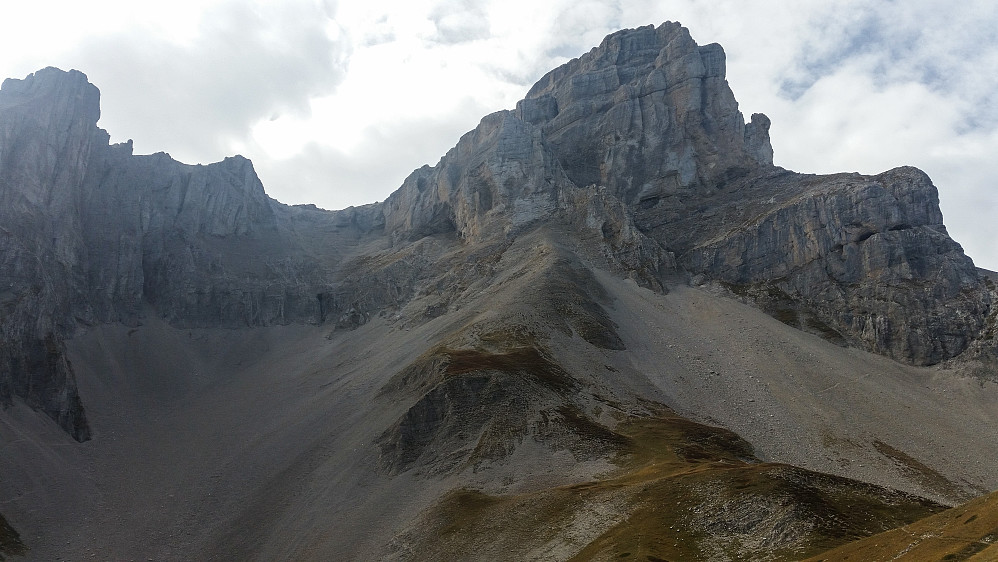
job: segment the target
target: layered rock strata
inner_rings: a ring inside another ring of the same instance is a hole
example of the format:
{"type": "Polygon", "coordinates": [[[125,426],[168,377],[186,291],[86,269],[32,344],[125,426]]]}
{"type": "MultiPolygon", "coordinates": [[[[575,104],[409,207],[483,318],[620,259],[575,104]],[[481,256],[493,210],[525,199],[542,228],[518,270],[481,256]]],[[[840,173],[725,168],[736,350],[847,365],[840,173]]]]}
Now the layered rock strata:
{"type": "Polygon", "coordinates": [[[0,96],[0,320],[0,402],[8,404],[16,397],[47,414],[79,440],[89,433],[62,342],[80,326],[111,322],[136,323],[153,313],[178,326],[253,326],[306,322],[352,329],[378,314],[402,311],[435,284],[438,297],[425,313],[429,318],[450,308],[461,291],[443,287],[452,282],[469,287],[488,265],[445,272],[433,259],[435,244],[462,243],[483,257],[542,224],[572,232],[580,253],[597,264],[660,291],[680,278],[718,283],[797,327],[915,364],[932,364],[958,356],[969,347],[990,349],[988,328],[993,306],[985,278],[943,227],[936,190],[924,173],[904,167],[875,176],[798,174],[773,166],[768,117],[757,113],[746,123],[725,78],[725,56],[719,45],[698,46],[678,23],[612,33],[600,46],[543,76],[514,110],[489,114],[435,165],[416,169],[384,203],[338,211],[286,206],[268,198],[249,161],[239,156],[206,166],[183,165],[164,154],[133,156],[130,143],[110,145],[108,134],[97,127],[100,95],[81,72],[44,69],[24,80],[5,80],[0,96]]]}
{"type": "Polygon", "coordinates": [[[6,80],[0,93],[0,273],[0,303],[5,311],[0,322],[0,402],[8,404],[15,396],[52,417],[79,441],[88,438],[87,426],[73,380],[72,366],[63,359],[63,340],[79,326],[110,322],[139,323],[149,309],[179,326],[248,326],[321,321],[336,310],[319,296],[330,291],[329,263],[335,262],[339,246],[348,245],[359,233],[381,228],[364,208],[333,212],[283,206],[267,197],[250,161],[238,156],[208,166],[180,164],[164,153],[135,157],[130,143],[110,145],[107,133],[95,126],[99,116],[99,94],[82,73],[48,68],[21,80],[6,80]],[[322,256],[312,255],[311,247],[325,245],[322,256]]]}

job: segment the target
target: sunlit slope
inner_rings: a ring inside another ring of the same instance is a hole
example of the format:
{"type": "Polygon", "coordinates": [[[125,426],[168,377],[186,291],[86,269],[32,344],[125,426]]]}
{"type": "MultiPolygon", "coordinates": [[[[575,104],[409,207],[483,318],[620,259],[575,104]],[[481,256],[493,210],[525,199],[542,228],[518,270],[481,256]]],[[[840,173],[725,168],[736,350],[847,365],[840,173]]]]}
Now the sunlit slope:
{"type": "Polygon", "coordinates": [[[729,431],[695,423],[662,409],[643,417],[626,417],[613,431],[586,420],[584,430],[598,440],[615,444],[615,460],[620,466],[592,481],[514,494],[489,494],[466,487],[452,491],[393,541],[392,558],[409,560],[448,559],[479,560],[756,560],[793,560],[884,529],[901,525],[942,508],[932,502],[891,490],[785,465],[758,462],[752,455],[750,445],[729,431]]]}
{"type": "Polygon", "coordinates": [[[993,493],[896,529],[853,542],[811,558],[809,562],[870,561],[885,561],[889,560],[912,561],[931,560],[954,561],[977,561],[981,562],[998,560],[998,493],[993,493]]]}

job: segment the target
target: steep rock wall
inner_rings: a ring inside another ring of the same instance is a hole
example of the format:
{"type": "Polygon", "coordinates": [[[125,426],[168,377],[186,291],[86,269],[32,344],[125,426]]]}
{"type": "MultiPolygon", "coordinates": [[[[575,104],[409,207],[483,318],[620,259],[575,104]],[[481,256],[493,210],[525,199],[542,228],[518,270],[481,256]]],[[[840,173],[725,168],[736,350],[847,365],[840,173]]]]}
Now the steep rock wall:
{"type": "Polygon", "coordinates": [[[932,364],[960,355],[980,334],[992,305],[982,277],[943,225],[936,189],[922,171],[905,167],[872,177],[853,175],[805,176],[774,167],[768,117],[756,113],[746,125],[725,79],[725,56],[719,45],[698,46],[680,24],[668,22],[660,26],[621,31],[608,36],[598,48],[546,74],[517,106],[516,115],[543,131],[543,140],[575,186],[598,185],[627,204],[638,230],[678,257],[678,264],[692,276],[726,282],[767,308],[772,292],[778,294],[779,308],[802,318],[794,325],[812,324],[837,339],[916,364],[932,364]]]}
{"type": "Polygon", "coordinates": [[[922,364],[936,363],[962,353],[981,330],[992,303],[972,262],[947,234],[938,205],[938,193],[925,173],[906,166],[875,176],[852,176],[826,179],[741,224],[730,225],[711,239],[700,242],[686,252],[685,262],[690,269],[736,285],[770,284],[798,302],[801,307],[856,344],[901,360],[922,364]]]}
{"type": "Polygon", "coordinates": [[[164,153],[134,157],[130,143],[109,146],[109,135],[95,125],[99,117],[99,91],[79,72],[46,68],[22,80],[6,80],[0,90],[0,343],[0,404],[8,405],[16,397],[49,415],[79,441],[90,436],[75,385],[72,367],[63,356],[63,340],[79,326],[108,322],[140,323],[147,307],[177,325],[232,327],[321,320],[324,314],[318,295],[329,286],[329,268],[337,259],[311,260],[302,238],[332,242],[380,227],[370,211],[347,210],[339,213],[291,209],[268,198],[249,160],[238,156],[208,166],[180,164],[164,153]]]}
{"type": "MultiPolygon", "coordinates": [[[[944,230],[935,187],[921,171],[903,167],[877,176],[796,174],[774,166],[768,118],[756,113],[746,124],[725,78],[725,57],[720,45],[697,45],[683,26],[669,22],[611,34],[596,49],[546,74],[513,109],[488,115],[435,165],[416,169],[384,203],[338,211],[286,206],[268,198],[249,161],[239,156],[208,166],[180,164],[164,153],[135,157],[130,143],[110,145],[108,134],[97,127],[100,94],[81,72],[44,69],[23,80],[7,80],[0,91],[0,388],[0,405],[18,398],[48,414],[79,440],[88,435],[70,364],[62,358],[63,340],[79,326],[117,321],[135,325],[152,312],[179,326],[249,326],[308,322],[353,328],[386,309],[400,310],[418,294],[420,283],[450,278],[434,260],[450,251],[433,241],[466,247],[468,259],[492,255],[518,235],[544,224],[568,231],[582,256],[658,290],[682,272],[695,279],[717,281],[766,308],[775,305],[798,325],[906,362],[930,364],[956,357],[969,348],[985,357],[993,344],[993,296],[980,272],[944,230]]],[[[463,268],[465,276],[489,268],[463,268]]]]}
{"type": "Polygon", "coordinates": [[[724,51],[717,43],[698,47],[686,28],[669,21],[657,28],[650,26],[613,33],[590,52],[544,75],[517,106],[517,112],[523,119],[540,127],[569,177],[579,186],[594,184],[606,186],[628,204],[682,190],[707,187],[732,168],[772,165],[772,151],[768,138],[768,119],[758,114],[747,127],[725,78],[726,69],[724,51]]]}

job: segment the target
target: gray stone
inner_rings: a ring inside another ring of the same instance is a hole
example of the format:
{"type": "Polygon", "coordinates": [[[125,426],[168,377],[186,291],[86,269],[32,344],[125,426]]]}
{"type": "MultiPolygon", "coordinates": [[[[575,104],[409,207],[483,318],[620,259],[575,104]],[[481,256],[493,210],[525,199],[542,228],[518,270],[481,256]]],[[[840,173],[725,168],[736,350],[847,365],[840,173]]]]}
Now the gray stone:
{"type": "Polygon", "coordinates": [[[287,207],[267,197],[250,161],[238,156],[208,166],[180,164],[164,153],[134,157],[130,143],[109,146],[107,133],[95,126],[99,115],[99,93],[80,72],[47,68],[22,80],[6,80],[0,93],[0,271],[0,342],[0,403],[9,404],[15,396],[48,414],[80,441],[89,435],[70,366],[63,357],[63,340],[79,326],[109,322],[140,323],[149,309],[178,326],[247,326],[323,321],[338,305],[321,296],[336,293],[332,268],[339,248],[355,243],[361,233],[384,230],[380,207],[373,206],[334,212],[287,207]]]}
{"type": "Polygon", "coordinates": [[[685,28],[675,23],[666,23],[656,29],[651,26],[617,32],[607,37],[598,48],[546,74],[517,106],[518,115],[540,127],[569,178],[578,186],[601,185],[630,205],[682,190],[706,188],[730,170],[772,164],[772,152],[768,136],[768,119],[760,114],[747,129],[726,79],[724,50],[718,45],[697,46],[685,28]]]}
{"type": "Polygon", "coordinates": [[[108,133],[98,128],[99,94],[82,73],[48,68],[21,80],[4,81],[0,100],[0,404],[19,399],[49,415],[78,440],[88,438],[87,424],[62,342],[81,326],[112,322],[138,325],[150,313],[184,327],[239,327],[307,322],[352,330],[380,314],[405,315],[422,322],[456,305],[462,292],[494,273],[494,264],[516,237],[541,226],[562,231],[580,257],[658,291],[681,277],[722,286],[800,328],[918,365],[953,359],[969,349],[978,357],[994,356],[994,289],[943,227],[935,186],[915,168],[900,168],[875,176],[798,174],[774,167],[768,117],[755,113],[746,124],[725,78],[725,56],[719,45],[698,46],[679,23],[613,33],[590,52],[546,74],[514,109],[488,115],[434,166],[416,169],[385,202],[339,211],[283,205],[269,198],[249,161],[238,156],[210,165],[184,165],[163,154],[133,156],[131,143],[110,145],[108,133]],[[453,263],[459,253],[472,262],[453,263]]]}

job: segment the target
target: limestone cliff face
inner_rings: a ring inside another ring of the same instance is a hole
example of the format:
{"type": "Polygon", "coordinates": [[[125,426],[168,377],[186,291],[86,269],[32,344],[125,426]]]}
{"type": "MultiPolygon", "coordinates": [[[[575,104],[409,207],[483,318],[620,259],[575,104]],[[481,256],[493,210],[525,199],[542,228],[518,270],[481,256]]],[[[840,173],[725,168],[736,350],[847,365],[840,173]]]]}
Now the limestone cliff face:
{"type": "Polygon", "coordinates": [[[80,441],[89,433],[62,341],[82,325],[117,322],[135,325],[152,313],[178,326],[252,326],[310,321],[348,330],[379,314],[419,309],[419,318],[441,314],[491,269],[489,262],[520,235],[543,225],[561,233],[584,259],[659,291],[682,277],[719,284],[797,327],[918,365],[955,358],[969,348],[986,357],[993,347],[993,296],[984,278],[943,226],[936,190],[924,173],[904,167],[875,176],[798,174],[773,166],[769,118],[757,113],[746,123],[726,82],[724,52],[719,45],[698,46],[680,24],[668,23],[610,34],[599,47],[545,75],[512,110],[488,115],[435,165],[416,169],[384,203],[332,212],[307,206],[289,207],[268,198],[249,161],[239,156],[206,166],[180,164],[165,154],[133,156],[131,144],[110,145],[108,133],[98,128],[99,93],[80,72],[47,68],[21,80],[5,80],[0,97],[0,404],[19,399],[49,415],[80,441]],[[456,246],[475,265],[449,263],[456,246]]]}
{"type": "MultiPolygon", "coordinates": [[[[507,235],[554,214],[579,195],[574,191],[599,186],[601,197],[619,200],[631,206],[652,204],[663,197],[698,193],[728,176],[743,174],[747,168],[772,166],[768,118],[758,113],[747,126],[725,81],[725,56],[719,45],[698,46],[680,24],[667,23],[656,29],[651,26],[614,33],[589,53],[546,74],[517,105],[516,111],[501,111],[486,117],[434,166],[417,169],[385,203],[386,227],[398,241],[443,232],[455,232],[464,240],[473,242],[497,235],[507,235]]],[[[620,232],[632,232],[622,223],[613,228],[620,232]]]]}
{"type": "Polygon", "coordinates": [[[804,176],[773,167],[768,117],[756,113],[746,125],[726,81],[724,52],[719,45],[698,46],[679,24],[622,31],[607,37],[599,47],[544,76],[517,106],[517,116],[541,129],[544,140],[575,186],[599,185],[626,204],[638,229],[678,258],[678,264],[692,276],[720,281],[800,327],[915,364],[931,364],[960,355],[981,332],[992,301],[972,262],[945,232],[936,190],[924,173],[903,167],[874,177],[804,176]]]}
{"type": "Polygon", "coordinates": [[[972,261],[964,254],[961,247],[948,236],[939,210],[937,190],[923,172],[906,166],[875,176],[845,175],[815,178],[793,175],[771,178],[761,186],[775,199],[754,215],[733,210],[718,230],[693,240],[684,254],[687,267],[750,292],[761,285],[770,289],[764,299],[779,295],[792,301],[784,312],[792,324],[813,324],[821,330],[835,332],[850,343],[915,364],[932,364],[961,354],[981,330],[992,301],[972,261]]]}
{"type": "Polygon", "coordinates": [[[78,440],[87,439],[89,431],[76,390],[71,365],[65,360],[62,335],[72,321],[72,304],[80,292],[73,280],[80,244],[72,234],[79,231],[80,217],[76,210],[92,154],[107,143],[107,136],[94,126],[99,116],[99,93],[80,72],[64,73],[55,69],[44,69],[22,81],[6,80],[0,90],[0,279],[0,403],[9,404],[14,395],[47,414],[78,440]]]}
{"type": "Polygon", "coordinates": [[[521,119],[516,112],[500,111],[484,118],[476,129],[468,133],[433,167],[425,166],[413,172],[384,203],[384,225],[397,245],[435,234],[454,233],[465,243],[473,244],[508,239],[541,222],[558,222],[570,224],[580,232],[594,232],[597,239],[592,241],[592,249],[611,266],[661,289],[659,278],[663,272],[675,270],[674,257],[639,231],[618,197],[602,185],[579,186],[568,177],[555,151],[544,139],[541,129],[521,119]]]}
{"type": "MultiPolygon", "coordinates": [[[[178,163],[164,154],[133,156],[122,147],[113,147],[97,165],[104,172],[88,190],[93,196],[83,235],[87,248],[100,249],[85,262],[99,265],[88,269],[88,286],[99,292],[87,300],[92,303],[103,303],[84,319],[100,322],[108,311],[121,318],[136,318],[145,304],[150,304],[164,317],[183,326],[241,326],[279,323],[306,318],[318,319],[318,307],[313,290],[289,290],[274,281],[283,273],[293,276],[302,272],[276,270],[289,267],[282,263],[281,248],[285,240],[278,223],[281,206],[267,198],[249,160],[237,156],[209,166],[191,166],[178,163]]],[[[289,242],[288,250],[293,254],[298,249],[289,242]]]]}
{"type": "MultiPolygon", "coordinates": [[[[916,364],[931,364],[960,355],[981,332],[992,301],[974,265],[944,230],[935,187],[921,171],[906,167],[875,176],[804,176],[774,167],[768,117],[755,113],[746,124],[725,78],[725,54],[719,45],[698,46],[683,26],[668,22],[660,26],[621,31],[608,36],[598,48],[544,75],[512,112],[493,113],[433,167],[418,169],[385,204],[386,227],[397,239],[453,231],[469,243],[513,232],[537,220],[584,215],[591,212],[574,204],[597,191],[607,210],[621,205],[628,210],[613,221],[606,212],[575,225],[603,221],[605,233],[625,233],[638,254],[657,254],[652,269],[662,275],[680,268],[699,279],[720,281],[796,326],[916,364]]],[[[649,270],[633,263],[624,270],[649,270]]],[[[611,251],[617,262],[626,252],[611,251]]],[[[606,236],[599,247],[614,246],[606,236]]]]}
{"type": "Polygon", "coordinates": [[[454,232],[467,241],[480,241],[491,236],[505,236],[521,227],[551,215],[557,206],[557,193],[571,184],[558,162],[544,145],[540,130],[521,120],[508,110],[486,116],[476,129],[464,135],[455,147],[448,152],[434,168],[426,166],[413,172],[402,185],[385,203],[385,225],[396,239],[416,239],[433,233],[454,232]]]}
{"type": "Polygon", "coordinates": [[[541,128],[570,178],[578,185],[603,184],[624,201],[630,204],[689,188],[704,188],[734,169],[772,165],[772,151],[768,136],[768,119],[758,114],[747,126],[725,78],[725,55],[720,45],[698,46],[684,27],[670,21],[655,29],[651,26],[614,33],[587,54],[546,74],[517,106],[517,115],[541,128]]]}
{"type": "Polygon", "coordinates": [[[0,403],[9,404],[15,396],[48,414],[79,441],[90,435],[75,386],[72,366],[65,360],[63,340],[79,326],[108,322],[139,323],[147,308],[178,325],[231,327],[321,320],[324,311],[317,295],[328,286],[327,263],[309,259],[303,237],[320,242],[377,226],[371,220],[356,222],[357,210],[334,213],[292,209],[268,199],[250,161],[238,156],[207,166],[186,166],[163,154],[132,156],[131,144],[109,145],[107,133],[95,126],[99,116],[99,92],[81,72],[47,68],[21,80],[6,80],[0,93],[0,329],[0,403]]]}

